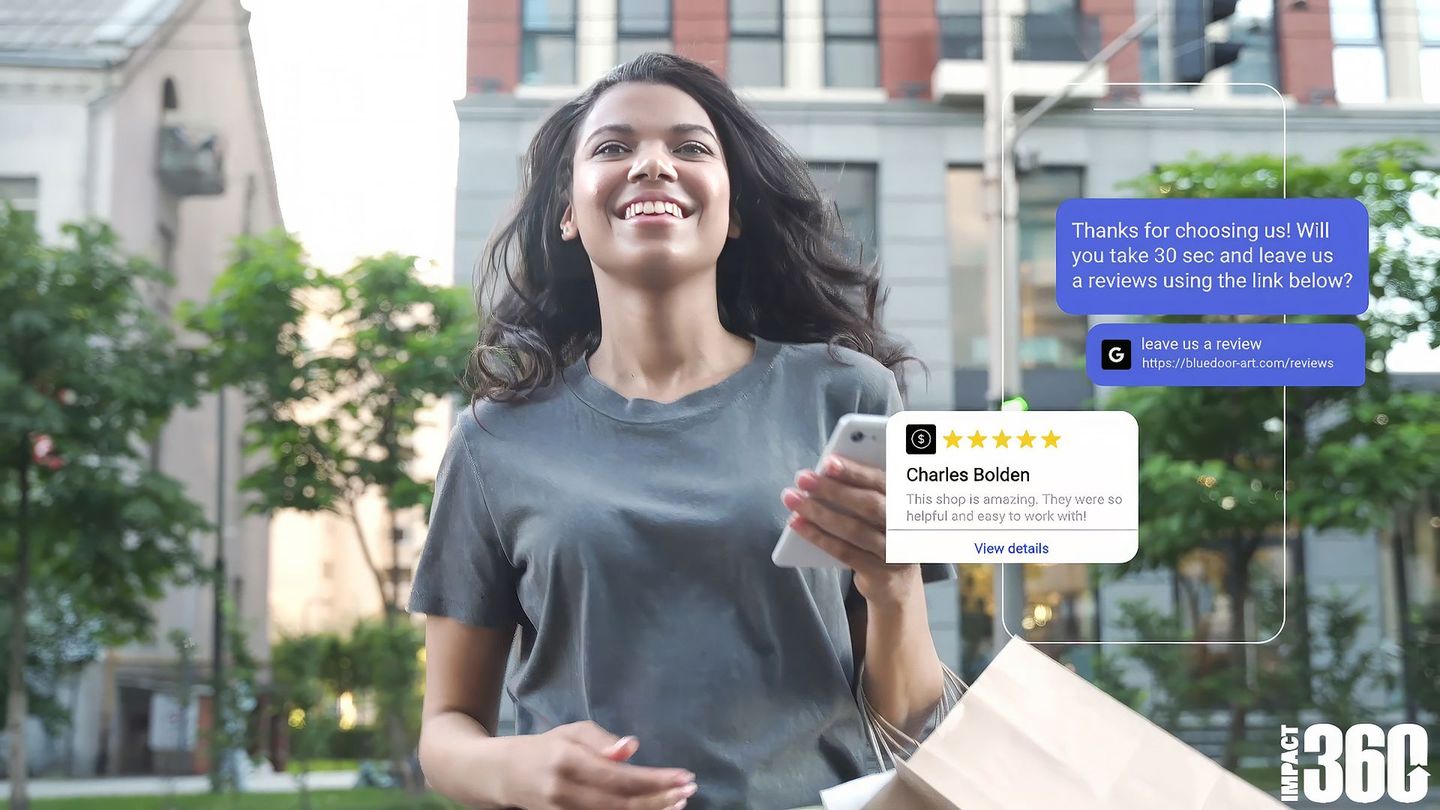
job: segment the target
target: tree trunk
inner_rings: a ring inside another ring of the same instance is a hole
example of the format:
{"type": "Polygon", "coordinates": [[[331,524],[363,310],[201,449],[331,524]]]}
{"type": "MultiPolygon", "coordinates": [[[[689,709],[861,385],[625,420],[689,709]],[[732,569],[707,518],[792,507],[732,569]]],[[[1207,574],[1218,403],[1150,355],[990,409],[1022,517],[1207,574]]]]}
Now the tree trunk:
{"type": "MultiPolygon", "coordinates": [[[[415,793],[417,789],[417,780],[410,766],[411,758],[403,721],[405,692],[401,690],[398,694],[386,696],[385,701],[389,704],[386,713],[386,725],[390,746],[392,772],[400,777],[402,786],[407,793],[415,793]]],[[[385,619],[392,636],[400,619],[399,594],[399,544],[395,532],[396,521],[394,511],[387,506],[385,511],[386,523],[384,528],[391,545],[390,592],[385,608],[385,619]]]]}
{"type": "Polygon", "coordinates": [[[27,650],[27,624],[30,557],[29,538],[29,474],[31,446],[27,435],[21,443],[20,478],[20,500],[18,518],[18,547],[12,599],[12,622],[9,655],[7,721],[7,730],[10,736],[10,750],[8,762],[10,793],[9,807],[13,810],[29,810],[26,727],[28,716],[28,694],[24,676],[27,650]]]}
{"type": "Polygon", "coordinates": [[[1248,599],[1250,554],[1242,552],[1240,545],[1248,542],[1243,538],[1235,538],[1229,558],[1230,565],[1227,574],[1227,587],[1230,604],[1229,652],[1230,658],[1229,722],[1223,767],[1233,772],[1239,768],[1240,749],[1244,741],[1249,704],[1249,697],[1247,692],[1245,647],[1237,643],[1246,639],[1245,610],[1248,599]]]}

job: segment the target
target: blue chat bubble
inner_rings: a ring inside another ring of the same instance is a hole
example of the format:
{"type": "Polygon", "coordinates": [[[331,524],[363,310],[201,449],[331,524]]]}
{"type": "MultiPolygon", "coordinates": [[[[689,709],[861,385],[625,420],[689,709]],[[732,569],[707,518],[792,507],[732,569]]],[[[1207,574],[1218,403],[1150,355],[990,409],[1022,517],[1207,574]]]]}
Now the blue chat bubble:
{"type": "Polygon", "coordinates": [[[1353,199],[1106,199],[1070,199],[1060,205],[1056,217],[1056,292],[1059,308],[1072,314],[1362,314],[1368,307],[1368,214],[1362,203],[1353,199]]]}
{"type": "Polygon", "coordinates": [[[1095,325],[1086,335],[1086,372],[1093,383],[1103,386],[1358,386],[1366,380],[1364,334],[1353,324],[1212,324],[1114,323],[1095,325]]]}

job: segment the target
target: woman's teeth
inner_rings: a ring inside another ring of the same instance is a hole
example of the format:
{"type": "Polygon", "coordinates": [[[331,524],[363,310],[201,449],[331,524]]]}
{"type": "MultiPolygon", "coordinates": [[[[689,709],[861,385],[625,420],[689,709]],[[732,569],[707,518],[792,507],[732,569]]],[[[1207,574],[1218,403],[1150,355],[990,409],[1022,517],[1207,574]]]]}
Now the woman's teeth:
{"type": "Polygon", "coordinates": [[[683,219],[684,215],[676,204],[667,202],[653,201],[631,203],[625,210],[622,218],[629,219],[641,214],[668,214],[683,219]]]}

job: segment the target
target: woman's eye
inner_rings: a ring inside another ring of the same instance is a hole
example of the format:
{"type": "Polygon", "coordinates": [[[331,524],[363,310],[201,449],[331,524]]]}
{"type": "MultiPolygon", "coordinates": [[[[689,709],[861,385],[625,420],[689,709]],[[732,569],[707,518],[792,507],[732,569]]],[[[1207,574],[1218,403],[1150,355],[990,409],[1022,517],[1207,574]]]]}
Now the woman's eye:
{"type": "Polygon", "coordinates": [[[709,149],[702,144],[692,141],[681,145],[676,151],[688,154],[709,154],[709,149]]]}
{"type": "Polygon", "coordinates": [[[595,154],[621,154],[625,148],[623,144],[611,141],[603,144],[597,148],[595,154]]]}

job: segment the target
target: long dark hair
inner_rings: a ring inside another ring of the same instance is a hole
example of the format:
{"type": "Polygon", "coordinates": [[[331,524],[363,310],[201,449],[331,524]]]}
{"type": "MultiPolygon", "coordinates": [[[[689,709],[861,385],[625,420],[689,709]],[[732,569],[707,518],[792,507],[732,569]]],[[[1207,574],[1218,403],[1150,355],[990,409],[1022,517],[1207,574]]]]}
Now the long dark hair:
{"type": "Polygon", "coordinates": [[[814,184],[805,163],[750,111],[723,80],[702,64],[673,54],[645,53],[616,68],[550,115],[539,128],[526,151],[521,194],[514,215],[493,235],[482,257],[475,299],[483,321],[478,342],[468,361],[465,383],[472,399],[513,400],[549,384],[558,372],[599,345],[601,322],[590,260],[579,240],[562,241],[557,227],[569,199],[576,131],[602,93],[620,83],[637,82],[672,85],[694,98],[714,122],[730,175],[732,213],[742,223],[742,234],[726,242],[717,262],[717,293],[721,324],[734,335],[757,335],[777,342],[820,343],[847,347],[875,358],[895,373],[903,389],[902,363],[915,359],[878,327],[879,310],[883,302],[877,266],[846,257],[840,250],[841,222],[814,184]],[[496,301],[488,319],[484,314],[485,301],[496,301]]]}

